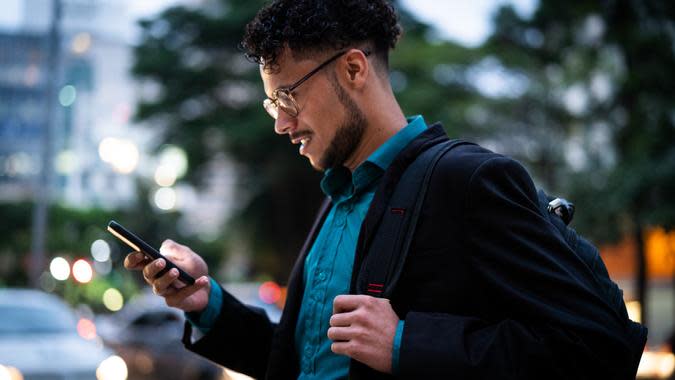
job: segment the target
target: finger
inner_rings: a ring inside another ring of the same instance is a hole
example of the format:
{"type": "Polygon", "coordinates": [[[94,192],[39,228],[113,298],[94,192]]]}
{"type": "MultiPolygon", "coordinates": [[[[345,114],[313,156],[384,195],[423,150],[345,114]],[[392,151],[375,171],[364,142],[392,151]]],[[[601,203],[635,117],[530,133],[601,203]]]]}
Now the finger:
{"type": "Polygon", "coordinates": [[[160,251],[162,249],[172,249],[177,243],[170,239],[165,239],[162,243],[160,247],[160,251]]]}
{"type": "Polygon", "coordinates": [[[334,341],[347,341],[352,340],[355,336],[353,329],[348,327],[332,327],[328,329],[327,334],[328,338],[334,341]]]}
{"type": "Polygon", "coordinates": [[[351,357],[351,353],[353,345],[352,343],[347,341],[348,342],[333,342],[331,345],[331,350],[336,354],[343,355],[351,357]]]}
{"type": "Polygon", "coordinates": [[[180,289],[176,290],[174,294],[165,297],[167,305],[181,308],[184,307],[183,302],[189,297],[199,290],[205,287],[209,284],[209,278],[206,276],[202,276],[196,280],[194,284],[190,286],[186,286],[180,289]]]}
{"type": "Polygon", "coordinates": [[[360,306],[366,302],[369,296],[361,295],[339,295],[334,298],[333,304],[333,314],[348,312],[356,309],[360,306]]]}
{"type": "Polygon", "coordinates": [[[131,270],[139,270],[141,269],[150,262],[143,253],[139,252],[133,252],[128,254],[125,258],[124,263],[124,268],[131,270]]]}
{"type": "Polygon", "coordinates": [[[170,290],[177,290],[171,284],[178,278],[179,274],[178,270],[175,267],[168,271],[168,272],[161,276],[156,278],[153,282],[153,292],[158,295],[164,296],[168,295],[170,290]]]}
{"type": "Polygon", "coordinates": [[[330,326],[335,327],[346,327],[351,326],[354,322],[354,316],[353,312],[348,312],[346,313],[340,313],[332,315],[329,321],[330,326]]]}
{"type": "Polygon", "coordinates": [[[173,296],[177,291],[177,289],[170,285],[170,286],[161,290],[157,289],[153,284],[152,289],[153,293],[157,295],[165,298],[173,296]]]}
{"type": "Polygon", "coordinates": [[[160,258],[153,261],[146,265],[143,269],[143,275],[147,282],[152,283],[156,277],[158,273],[164,269],[166,265],[165,260],[160,258]]]}

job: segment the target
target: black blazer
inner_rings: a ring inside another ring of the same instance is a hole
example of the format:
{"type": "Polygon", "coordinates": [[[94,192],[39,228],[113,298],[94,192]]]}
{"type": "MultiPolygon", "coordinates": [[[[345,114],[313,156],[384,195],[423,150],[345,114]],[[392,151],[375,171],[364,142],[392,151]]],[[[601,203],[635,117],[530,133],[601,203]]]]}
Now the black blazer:
{"type": "MultiPolygon", "coordinates": [[[[629,327],[600,294],[591,269],[568,246],[558,231],[539,211],[536,190],[529,176],[518,162],[474,145],[461,145],[445,155],[433,173],[416,231],[402,274],[391,298],[392,308],[405,323],[400,354],[400,378],[510,379],[627,379],[626,369],[637,367],[626,336],[629,327]]],[[[289,278],[287,302],[279,324],[270,323],[263,311],[243,305],[226,292],[219,320],[208,334],[193,344],[190,339],[191,327],[187,323],[184,341],[187,348],[229,368],[260,378],[275,379],[296,379],[299,371],[294,332],[303,293],[302,277],[304,261],[330,206],[326,199],[289,278]]],[[[355,279],[392,190],[405,169],[420,152],[447,138],[441,126],[435,124],[411,142],[396,158],[383,177],[361,228],[356,254],[351,292],[355,293],[355,279]]],[[[392,378],[353,360],[350,367],[350,378],[373,379],[392,378]]]]}

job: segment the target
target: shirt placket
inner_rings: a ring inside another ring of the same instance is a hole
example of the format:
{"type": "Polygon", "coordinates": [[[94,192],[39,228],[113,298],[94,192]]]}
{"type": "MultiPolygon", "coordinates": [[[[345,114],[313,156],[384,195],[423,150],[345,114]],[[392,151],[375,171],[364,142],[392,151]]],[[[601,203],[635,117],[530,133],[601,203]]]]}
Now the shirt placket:
{"type": "MultiPolygon", "coordinates": [[[[317,267],[312,275],[311,282],[314,289],[310,300],[311,306],[311,318],[307,319],[305,324],[308,331],[321,331],[324,308],[330,306],[332,312],[332,301],[330,302],[326,299],[328,286],[328,281],[330,270],[329,266],[333,264],[345,229],[347,216],[350,208],[346,200],[337,205],[332,223],[331,230],[338,232],[330,237],[320,251],[320,255],[317,267]]],[[[321,344],[322,333],[312,334],[311,344],[307,345],[304,350],[303,371],[306,373],[314,373],[316,366],[316,354],[321,344]]]]}

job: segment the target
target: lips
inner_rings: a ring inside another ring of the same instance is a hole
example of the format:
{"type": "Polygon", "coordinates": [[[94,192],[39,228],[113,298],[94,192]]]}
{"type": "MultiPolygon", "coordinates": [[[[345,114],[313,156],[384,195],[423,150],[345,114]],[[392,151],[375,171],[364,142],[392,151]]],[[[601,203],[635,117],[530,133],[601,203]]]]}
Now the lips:
{"type": "Polygon", "coordinates": [[[300,133],[295,135],[291,135],[290,137],[293,144],[300,144],[300,149],[299,147],[300,154],[303,154],[311,140],[311,133],[307,132],[303,132],[305,133],[300,133]]]}

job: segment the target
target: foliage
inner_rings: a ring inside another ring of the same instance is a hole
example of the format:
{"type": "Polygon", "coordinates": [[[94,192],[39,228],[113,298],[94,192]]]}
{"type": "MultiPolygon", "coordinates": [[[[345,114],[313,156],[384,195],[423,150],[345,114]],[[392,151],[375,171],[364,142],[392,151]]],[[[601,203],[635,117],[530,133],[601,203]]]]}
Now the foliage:
{"type": "Polygon", "coordinates": [[[675,186],[675,120],[672,101],[675,97],[675,76],[670,69],[674,63],[673,7],[662,1],[632,2],[628,1],[587,2],[579,0],[565,3],[543,0],[531,20],[523,20],[509,7],[502,8],[495,18],[495,32],[483,48],[486,54],[495,56],[507,69],[525,78],[528,87],[522,96],[491,101],[484,106],[490,109],[501,130],[491,129],[493,138],[499,139],[506,152],[525,161],[548,190],[565,194],[578,204],[577,224],[583,232],[600,240],[613,239],[633,228],[650,224],[672,227],[675,220],[675,202],[665,194],[672,194],[675,186]]]}

